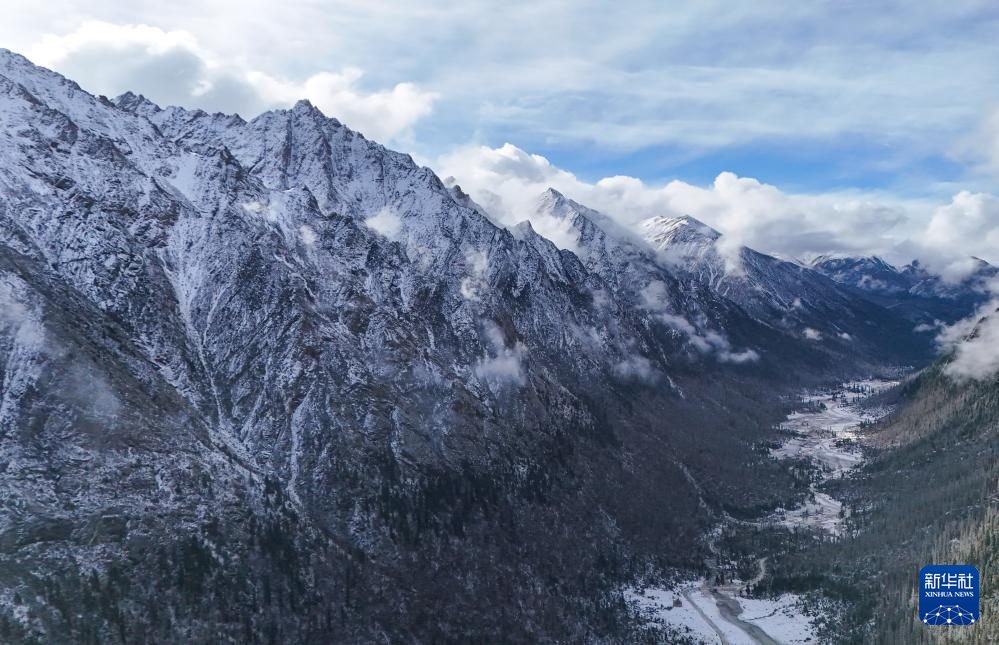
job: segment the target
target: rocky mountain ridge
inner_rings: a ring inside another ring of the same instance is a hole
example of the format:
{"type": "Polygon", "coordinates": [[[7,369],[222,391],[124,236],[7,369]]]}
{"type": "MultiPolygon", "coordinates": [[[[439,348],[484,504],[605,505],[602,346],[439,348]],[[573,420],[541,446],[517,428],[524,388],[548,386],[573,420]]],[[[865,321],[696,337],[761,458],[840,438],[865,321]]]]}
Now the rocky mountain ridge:
{"type": "MultiPolygon", "coordinates": [[[[306,101],[252,119],[159,106],[130,93],[109,101],[4,49],[0,52],[0,498],[0,638],[30,642],[343,642],[592,641],[626,639],[620,600],[612,591],[641,567],[696,566],[710,506],[736,514],[776,506],[795,491],[795,479],[755,449],[781,415],[782,395],[806,382],[919,360],[919,338],[882,343],[901,323],[887,310],[855,297],[844,309],[824,310],[823,300],[848,298],[832,281],[798,298],[817,315],[850,312],[859,342],[807,337],[807,318],[776,322],[798,305],[787,295],[763,308],[667,264],[641,240],[623,238],[599,214],[551,193],[538,206],[569,221],[579,233],[578,253],[559,248],[526,225],[501,229],[462,192],[446,187],[433,172],[328,118],[306,101]]],[[[788,290],[811,283],[787,278],[788,290]]]]}

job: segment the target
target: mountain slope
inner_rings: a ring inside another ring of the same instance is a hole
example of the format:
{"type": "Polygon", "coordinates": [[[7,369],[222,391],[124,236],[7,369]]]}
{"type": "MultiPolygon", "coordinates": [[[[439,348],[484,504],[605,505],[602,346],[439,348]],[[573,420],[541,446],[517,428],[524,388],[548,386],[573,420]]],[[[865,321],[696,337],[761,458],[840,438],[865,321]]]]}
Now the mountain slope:
{"type": "MultiPolygon", "coordinates": [[[[0,54],[0,252],[5,313],[2,361],[3,496],[20,501],[0,523],[0,625],[7,640],[97,642],[340,641],[594,640],[624,633],[618,587],[634,565],[696,563],[706,503],[739,512],[776,505],[793,490],[793,479],[751,450],[779,412],[778,393],[734,366],[704,359],[638,298],[526,227],[507,232],[405,155],[386,150],[303,103],[252,120],[159,107],[131,94],[108,102],[8,51],[0,54]],[[701,501],[687,474],[706,477],[701,501]]],[[[675,298],[672,279],[660,270],[662,298],[675,298]]]]}
{"type": "Polygon", "coordinates": [[[995,507],[999,466],[999,378],[996,374],[980,380],[955,379],[949,372],[955,356],[948,355],[876,402],[895,406],[894,413],[866,431],[871,459],[853,480],[840,484],[841,493],[850,500],[850,538],[817,547],[779,563],[774,574],[774,590],[817,587],[848,601],[837,638],[849,643],[995,643],[999,630],[994,605],[999,589],[994,573],[999,554],[995,543],[999,522],[995,507]],[[925,628],[918,616],[917,578],[920,567],[931,564],[966,564],[976,566],[980,572],[981,621],[971,630],[945,631],[925,628]]]}
{"type": "Polygon", "coordinates": [[[820,381],[872,363],[857,353],[831,353],[785,333],[704,285],[685,283],[642,244],[607,234],[611,226],[575,204],[549,202],[581,232],[578,253],[559,248],[526,225],[507,231],[427,169],[326,117],[305,101],[252,119],[157,106],[134,94],[107,101],[11,52],[0,51],[0,417],[0,491],[11,503],[0,517],[0,637],[29,642],[469,642],[628,642],[618,587],[638,570],[699,566],[702,533],[716,510],[746,516],[784,503],[805,485],[756,449],[769,436],[798,377],[820,381]]]}
{"type": "Polygon", "coordinates": [[[861,344],[869,355],[892,350],[919,356],[916,346],[893,343],[891,339],[911,337],[905,320],[847,291],[828,278],[800,265],[775,258],[742,246],[729,249],[721,234],[690,216],[677,218],[655,217],[641,222],[641,229],[646,239],[662,253],[665,260],[689,281],[704,284],[737,303],[755,318],[785,332],[836,347],[841,351],[851,352],[853,343],[861,344]]]}

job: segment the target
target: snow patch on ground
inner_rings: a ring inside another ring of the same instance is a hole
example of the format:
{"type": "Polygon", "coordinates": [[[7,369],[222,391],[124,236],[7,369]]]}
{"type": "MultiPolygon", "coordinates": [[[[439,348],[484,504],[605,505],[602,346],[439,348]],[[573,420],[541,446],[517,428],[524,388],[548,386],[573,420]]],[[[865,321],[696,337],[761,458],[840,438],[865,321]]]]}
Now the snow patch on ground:
{"type": "MultiPolygon", "coordinates": [[[[639,619],[648,624],[656,624],[705,643],[729,643],[733,645],[775,642],[791,644],[816,642],[816,630],[799,596],[788,594],[772,599],[748,598],[741,594],[747,584],[736,579],[725,585],[709,586],[704,578],[669,589],[655,588],[626,590],[625,595],[634,608],[639,619]],[[673,607],[674,599],[680,599],[681,606],[673,607]]],[[[862,399],[896,385],[895,381],[865,380],[846,383],[836,388],[808,394],[802,398],[808,409],[788,416],[783,428],[792,432],[792,437],[770,454],[779,459],[810,459],[821,469],[820,481],[812,486],[812,497],[798,508],[779,511],[762,523],[782,524],[789,527],[809,527],[834,535],[841,533],[845,517],[842,502],[817,489],[821,483],[835,477],[842,477],[862,462],[863,456],[857,444],[859,427],[866,422],[874,422],[889,411],[861,406],[862,399]]],[[[766,558],[760,559],[760,577],[764,576],[766,558]]]]}
{"type": "Polygon", "coordinates": [[[720,641],[732,645],[756,645],[758,641],[745,632],[742,627],[730,621],[723,616],[715,599],[704,585],[685,592],[684,597],[705,615],[715,628],[716,633],[720,641]]]}
{"type": "Polygon", "coordinates": [[[630,589],[625,592],[625,599],[635,608],[643,622],[672,627],[680,634],[714,645],[721,642],[715,629],[695,606],[684,600],[679,590],[669,590],[658,588],[649,588],[641,591],[630,589]],[[673,600],[678,597],[684,603],[682,607],[672,607],[673,600]]]}
{"type": "Polygon", "coordinates": [[[200,161],[200,157],[194,153],[190,152],[184,152],[179,155],[173,174],[169,181],[171,185],[185,197],[190,203],[195,203],[199,191],[198,186],[197,172],[200,161]]]}
{"type": "Polygon", "coordinates": [[[785,594],[773,600],[765,599],[739,598],[739,601],[743,608],[742,620],[757,625],[778,642],[787,644],[810,643],[817,642],[815,630],[810,618],[802,612],[800,600],[796,595],[785,594]]]}
{"type": "MultiPolygon", "coordinates": [[[[759,642],[741,626],[725,617],[711,588],[703,579],[682,584],[672,590],[660,588],[627,589],[624,597],[634,608],[642,621],[670,628],[678,634],[709,644],[754,645],[759,642]],[[674,599],[679,599],[682,604],[678,607],[673,606],[674,599]]],[[[786,594],[774,599],[736,598],[743,610],[736,620],[756,625],[777,642],[791,644],[816,642],[816,634],[811,618],[804,613],[800,598],[792,594],[786,594]]],[[[730,598],[736,596],[729,587],[724,590],[730,598]]]]}

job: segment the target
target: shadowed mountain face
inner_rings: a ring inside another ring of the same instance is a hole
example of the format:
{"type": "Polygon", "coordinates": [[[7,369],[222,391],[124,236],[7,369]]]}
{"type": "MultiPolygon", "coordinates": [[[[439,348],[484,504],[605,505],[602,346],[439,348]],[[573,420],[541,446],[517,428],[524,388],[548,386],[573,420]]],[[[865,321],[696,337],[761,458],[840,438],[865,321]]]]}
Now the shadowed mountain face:
{"type": "Polygon", "coordinates": [[[479,207],[407,156],[387,150],[304,103],[254,119],[159,107],[131,93],[110,101],[0,49],[0,498],[8,500],[0,510],[0,640],[47,642],[415,642],[628,640],[616,588],[638,568],[695,564],[709,508],[747,514],[785,502],[799,483],[754,448],[782,413],[781,395],[800,385],[919,359],[925,347],[901,332],[901,319],[808,270],[746,250],[740,282],[722,289],[695,267],[679,267],[586,208],[550,193],[538,205],[580,231],[578,250],[561,250],[527,226],[497,228],[479,207]]]}

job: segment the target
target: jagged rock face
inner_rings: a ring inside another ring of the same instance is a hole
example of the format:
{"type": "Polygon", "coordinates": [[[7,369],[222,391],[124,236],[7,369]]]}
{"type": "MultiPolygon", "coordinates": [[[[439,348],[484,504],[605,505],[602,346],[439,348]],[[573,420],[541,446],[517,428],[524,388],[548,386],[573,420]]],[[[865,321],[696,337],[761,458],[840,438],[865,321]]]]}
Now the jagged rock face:
{"type": "MultiPolygon", "coordinates": [[[[575,342],[559,328],[573,322],[592,325],[588,289],[592,282],[569,255],[541,254],[454,200],[430,171],[365,140],[303,102],[290,111],[265,114],[251,123],[174,109],[163,111],[123,99],[122,105],[151,110],[150,119],[92,98],[60,79],[12,58],[12,80],[4,189],[7,230],[23,233],[35,255],[107,313],[121,318],[161,376],[211,420],[221,438],[268,449],[254,459],[274,460],[289,476],[297,471],[298,440],[310,443],[313,458],[329,448],[318,437],[300,436],[300,428],[350,427],[359,434],[397,435],[399,454],[415,449],[425,461],[443,430],[462,427],[455,415],[485,416],[483,400],[493,405],[513,389],[560,388],[531,373],[531,355],[520,356],[520,336],[554,341],[538,351],[559,351],[558,345],[575,342]],[[391,208],[399,228],[389,238],[365,226],[361,218],[391,208]],[[38,94],[55,107],[33,101],[38,94]],[[509,369],[490,372],[492,362],[509,369]]],[[[485,449],[482,440],[457,449],[464,456],[485,449]]]]}
{"type": "Polygon", "coordinates": [[[999,274],[999,269],[977,258],[972,258],[974,265],[970,273],[960,280],[949,282],[930,272],[917,261],[899,268],[878,257],[844,257],[820,256],[811,262],[811,267],[868,299],[898,312],[913,322],[932,327],[939,321],[952,323],[971,314],[976,308],[988,300],[989,285],[999,274]]]}
{"type": "Polygon", "coordinates": [[[787,355],[805,366],[823,352],[754,316],[740,302],[672,271],[638,240],[623,239],[600,215],[552,194],[543,205],[579,230],[578,253],[558,248],[527,225],[499,229],[472,200],[405,156],[367,140],[304,102],[253,119],[157,106],[131,93],[110,101],[0,49],[0,492],[11,502],[0,511],[0,638],[60,642],[323,640],[417,642],[594,638],[612,607],[602,595],[627,558],[671,541],[692,550],[701,510],[684,473],[723,470],[704,490],[732,507],[777,504],[787,479],[748,448],[771,423],[772,411],[758,408],[788,383],[760,386],[787,355]],[[669,503],[647,510],[655,490],[671,490],[669,503]],[[458,586],[468,591],[460,600],[442,593],[458,586]],[[555,606],[525,615],[524,606],[555,606]]]}

